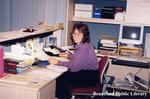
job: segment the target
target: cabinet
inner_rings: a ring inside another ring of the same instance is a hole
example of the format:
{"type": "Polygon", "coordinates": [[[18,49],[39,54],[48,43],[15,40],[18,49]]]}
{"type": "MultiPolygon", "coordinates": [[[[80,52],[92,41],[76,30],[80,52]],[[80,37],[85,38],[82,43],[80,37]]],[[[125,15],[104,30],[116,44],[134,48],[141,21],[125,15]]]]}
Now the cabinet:
{"type": "Polygon", "coordinates": [[[32,85],[24,86],[26,85],[22,86],[24,85],[17,85],[9,83],[4,83],[0,82],[0,98],[3,99],[19,99],[17,98],[24,99],[54,99],[55,97],[55,86],[56,80],[52,81],[49,81],[48,83],[41,85],[43,84],[39,85],[34,86],[36,85],[34,85],[30,86],[32,85]]]}
{"type": "MultiPolygon", "coordinates": [[[[71,43],[70,39],[70,35],[73,25],[74,22],[80,22],[78,21],[83,22],[93,23],[102,24],[113,24],[118,25],[128,23],[132,23],[146,26],[150,26],[150,23],[149,23],[146,21],[150,19],[149,16],[150,16],[147,12],[146,17],[144,11],[148,11],[149,8],[150,10],[150,5],[149,7],[150,1],[148,0],[143,0],[145,1],[138,0],[124,0],[124,2],[126,1],[127,3],[126,13],[125,16],[125,20],[122,21],[111,19],[94,18],[89,18],[79,17],[75,17],[73,16],[74,12],[74,7],[75,1],[76,1],[78,0],[67,0],[67,17],[66,21],[67,25],[66,27],[67,33],[66,39],[67,41],[67,45],[70,45],[71,43]],[[135,15],[134,14],[136,11],[136,19],[134,19],[134,22],[133,19],[131,18],[135,18],[135,15]],[[137,15],[137,14],[139,10],[140,10],[140,14],[141,12],[142,14],[137,15]],[[132,5],[135,4],[134,6],[132,5]],[[138,8],[138,11],[137,10],[138,8]]],[[[96,1],[89,1],[91,2],[89,3],[94,2],[96,1]]],[[[123,0],[119,0],[117,1],[121,1],[123,0]]],[[[80,0],[77,1],[81,1],[82,0],[80,0]]],[[[95,2],[99,2],[100,1],[98,1],[95,2]]],[[[110,0],[106,0],[108,1],[110,0]]]]}

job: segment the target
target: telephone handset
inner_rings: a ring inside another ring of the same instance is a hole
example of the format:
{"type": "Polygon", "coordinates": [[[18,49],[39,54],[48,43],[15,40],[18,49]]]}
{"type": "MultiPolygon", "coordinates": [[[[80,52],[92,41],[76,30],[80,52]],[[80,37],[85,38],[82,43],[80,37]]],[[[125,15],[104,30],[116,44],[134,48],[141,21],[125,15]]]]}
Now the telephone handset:
{"type": "Polygon", "coordinates": [[[53,48],[59,50],[60,52],[64,52],[67,51],[59,47],[54,45],[50,45],[49,48],[50,46],[53,50],[53,48]]]}
{"type": "Polygon", "coordinates": [[[44,48],[43,50],[47,55],[54,56],[59,56],[59,55],[60,52],[64,52],[67,51],[63,49],[54,45],[50,45],[48,48],[44,48]]]}

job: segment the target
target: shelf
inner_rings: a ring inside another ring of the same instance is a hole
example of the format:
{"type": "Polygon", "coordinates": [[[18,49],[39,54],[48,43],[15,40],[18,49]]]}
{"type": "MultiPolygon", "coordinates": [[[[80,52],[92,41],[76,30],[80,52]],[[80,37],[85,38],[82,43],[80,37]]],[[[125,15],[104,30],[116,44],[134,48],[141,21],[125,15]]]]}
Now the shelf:
{"type": "Polygon", "coordinates": [[[46,26],[36,27],[35,28],[37,31],[30,33],[32,32],[23,32],[23,30],[12,31],[6,32],[1,32],[0,35],[0,43],[3,42],[13,40],[27,37],[36,36],[42,34],[50,33],[51,32],[61,29],[63,29],[63,24],[61,23],[53,25],[50,26],[46,26]]]}
{"type": "Polygon", "coordinates": [[[92,18],[78,17],[73,17],[73,21],[79,21],[86,22],[97,23],[101,23],[114,24],[120,24],[124,22],[122,21],[115,20],[113,19],[104,19],[96,18],[92,18]]]}
{"type": "Polygon", "coordinates": [[[144,23],[137,23],[133,22],[135,23],[131,22],[122,21],[111,19],[107,19],[93,18],[79,17],[73,17],[73,21],[80,21],[85,22],[96,23],[100,23],[113,24],[119,24],[117,25],[122,24],[126,24],[124,23],[129,24],[135,24],[139,25],[150,26],[150,24],[144,23]]]}

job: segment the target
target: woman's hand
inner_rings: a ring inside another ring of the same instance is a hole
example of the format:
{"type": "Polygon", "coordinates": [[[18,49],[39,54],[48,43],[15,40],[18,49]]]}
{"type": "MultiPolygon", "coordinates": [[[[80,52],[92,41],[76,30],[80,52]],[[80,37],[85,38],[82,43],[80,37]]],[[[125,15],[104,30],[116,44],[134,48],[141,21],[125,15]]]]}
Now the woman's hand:
{"type": "Polygon", "coordinates": [[[60,53],[59,56],[61,57],[68,58],[68,54],[66,53],[60,53]]]}
{"type": "Polygon", "coordinates": [[[49,58],[48,61],[50,64],[54,64],[54,65],[58,64],[58,60],[57,60],[53,58],[49,58]]]}

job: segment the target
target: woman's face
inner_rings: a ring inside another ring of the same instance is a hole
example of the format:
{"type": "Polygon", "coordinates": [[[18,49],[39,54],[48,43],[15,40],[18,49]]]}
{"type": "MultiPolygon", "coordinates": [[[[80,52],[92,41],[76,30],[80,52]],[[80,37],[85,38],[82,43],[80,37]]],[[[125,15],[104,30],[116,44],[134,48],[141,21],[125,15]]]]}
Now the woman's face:
{"type": "Polygon", "coordinates": [[[76,29],[75,29],[73,34],[71,35],[73,35],[73,39],[75,43],[80,44],[82,41],[83,37],[83,33],[81,33],[76,29]]]}

